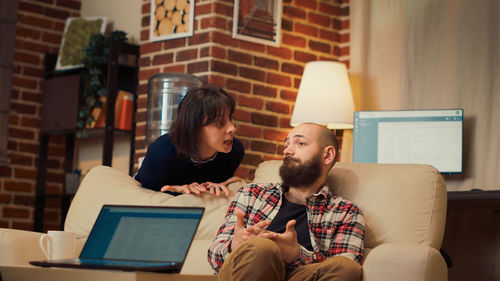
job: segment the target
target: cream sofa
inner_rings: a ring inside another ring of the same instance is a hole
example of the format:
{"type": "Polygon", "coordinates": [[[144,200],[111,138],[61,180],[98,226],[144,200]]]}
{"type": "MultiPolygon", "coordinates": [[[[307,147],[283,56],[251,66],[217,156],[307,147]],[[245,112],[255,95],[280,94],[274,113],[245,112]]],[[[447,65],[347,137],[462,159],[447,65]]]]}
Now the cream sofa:
{"type": "MultiPolygon", "coordinates": [[[[365,217],[367,229],[365,244],[366,248],[363,264],[363,280],[404,280],[408,281],[439,280],[447,280],[447,267],[439,251],[444,232],[446,209],[446,187],[441,176],[432,166],[423,165],[374,164],[337,163],[328,178],[328,183],[336,193],[352,200],[360,207],[365,217]]],[[[176,206],[205,206],[206,210],[182,271],[187,274],[213,274],[206,257],[208,248],[222,221],[230,199],[214,197],[210,195],[198,196],[189,195],[173,196],[141,188],[138,182],[126,175],[109,167],[100,166],[91,170],[83,180],[71,205],[65,223],[65,230],[77,233],[80,238],[78,245],[82,246],[103,204],[167,205],[176,206]]],[[[0,229],[0,265],[21,265],[44,257],[38,246],[39,233],[8,229],[0,229]]],[[[279,181],[278,169],[282,161],[272,160],[261,163],[256,171],[254,182],[274,182],[279,181]]],[[[229,186],[232,192],[236,191],[243,183],[234,183],[229,186]]]]}

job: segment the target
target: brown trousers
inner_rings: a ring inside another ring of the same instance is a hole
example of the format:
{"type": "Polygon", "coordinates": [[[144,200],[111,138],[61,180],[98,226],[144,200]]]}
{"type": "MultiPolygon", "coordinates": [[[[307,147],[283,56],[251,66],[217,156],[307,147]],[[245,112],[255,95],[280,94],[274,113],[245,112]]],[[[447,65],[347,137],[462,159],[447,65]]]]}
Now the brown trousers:
{"type": "Polygon", "coordinates": [[[225,281],[244,281],[248,280],[263,281],[310,281],[314,280],[343,281],[357,281],[361,280],[362,267],[354,261],[348,258],[340,256],[329,258],[322,262],[300,266],[290,271],[287,270],[278,246],[272,240],[261,238],[256,238],[248,240],[235,251],[231,253],[221,269],[218,276],[218,280],[225,281]]]}

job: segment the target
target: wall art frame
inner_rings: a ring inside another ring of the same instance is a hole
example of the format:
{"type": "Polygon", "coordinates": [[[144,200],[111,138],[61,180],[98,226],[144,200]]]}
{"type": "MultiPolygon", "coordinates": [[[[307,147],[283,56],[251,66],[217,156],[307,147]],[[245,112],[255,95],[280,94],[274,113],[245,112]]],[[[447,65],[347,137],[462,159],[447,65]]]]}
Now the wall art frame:
{"type": "Polygon", "coordinates": [[[150,27],[150,41],[154,42],[192,36],[194,33],[194,14],[195,0],[151,0],[150,27]]]}

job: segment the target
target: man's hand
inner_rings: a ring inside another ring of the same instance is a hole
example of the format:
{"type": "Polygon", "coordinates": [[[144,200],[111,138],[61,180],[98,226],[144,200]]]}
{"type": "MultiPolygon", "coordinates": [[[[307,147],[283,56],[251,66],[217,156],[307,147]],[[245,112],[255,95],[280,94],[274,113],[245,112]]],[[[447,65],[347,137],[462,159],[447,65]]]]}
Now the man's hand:
{"type": "Polygon", "coordinates": [[[192,182],[194,183],[183,185],[166,185],[161,188],[161,192],[163,192],[167,191],[188,194],[195,193],[193,194],[200,195],[202,191],[203,192],[207,192],[207,191],[206,187],[196,182],[192,182]]]}
{"type": "Polygon", "coordinates": [[[270,239],[278,245],[280,249],[285,262],[288,263],[294,262],[299,257],[300,253],[300,247],[297,241],[297,234],[294,227],[296,223],[295,219],[287,222],[287,223],[285,232],[283,234],[267,231],[264,232],[259,235],[261,237],[270,239]]]}
{"type": "Polygon", "coordinates": [[[256,237],[265,232],[268,232],[264,229],[271,223],[268,220],[262,221],[250,227],[246,228],[244,224],[244,213],[236,209],[235,214],[237,218],[234,230],[233,238],[231,244],[231,251],[235,251],[236,249],[246,241],[251,238],[256,237]]]}

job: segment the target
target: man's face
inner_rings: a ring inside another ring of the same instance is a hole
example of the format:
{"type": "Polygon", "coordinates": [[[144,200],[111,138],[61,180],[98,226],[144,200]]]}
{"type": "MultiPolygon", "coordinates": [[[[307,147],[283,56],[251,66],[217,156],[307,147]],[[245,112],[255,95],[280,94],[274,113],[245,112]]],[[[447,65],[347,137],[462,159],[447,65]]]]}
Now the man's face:
{"type": "Polygon", "coordinates": [[[318,141],[319,135],[318,128],[313,125],[303,124],[293,129],[289,134],[285,141],[284,156],[284,160],[282,165],[280,168],[280,175],[285,186],[301,186],[311,184],[320,176],[322,169],[322,152],[319,147],[318,141]]]}

